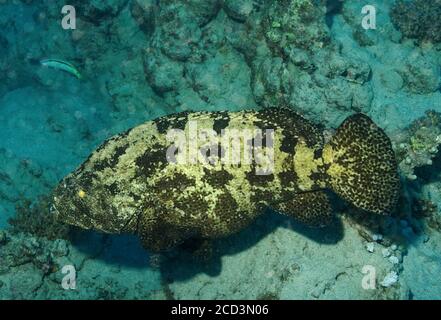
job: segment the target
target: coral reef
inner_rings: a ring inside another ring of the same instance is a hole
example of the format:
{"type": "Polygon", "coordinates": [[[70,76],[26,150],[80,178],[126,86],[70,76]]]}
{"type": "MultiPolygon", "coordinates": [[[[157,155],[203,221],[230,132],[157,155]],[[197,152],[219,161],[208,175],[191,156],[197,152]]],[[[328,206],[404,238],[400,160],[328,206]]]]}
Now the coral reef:
{"type": "Polygon", "coordinates": [[[126,5],[128,1],[126,0],[116,0],[105,2],[99,0],[95,0],[89,1],[87,6],[82,7],[82,0],[74,0],[70,3],[75,7],[79,7],[83,8],[81,13],[85,20],[87,20],[94,24],[99,24],[103,22],[103,20],[109,20],[117,16],[126,5]]]}
{"type": "Polygon", "coordinates": [[[161,281],[158,272],[150,270],[147,265],[148,255],[137,246],[137,242],[132,239],[122,239],[113,242],[101,235],[85,234],[79,234],[72,240],[68,241],[60,239],[54,240],[29,235],[28,233],[6,231],[2,230],[0,234],[0,295],[1,299],[166,299],[166,288],[161,286],[161,281]],[[67,274],[63,269],[66,266],[74,267],[76,282],[75,289],[67,289],[63,287],[63,280],[67,274]],[[121,264],[128,264],[123,274],[121,271],[121,264]]]}
{"type": "Polygon", "coordinates": [[[70,227],[58,221],[50,210],[52,198],[51,196],[43,196],[34,204],[29,200],[24,200],[17,204],[15,216],[9,219],[9,223],[11,226],[11,231],[17,233],[21,232],[29,234],[33,236],[46,238],[50,240],[61,239],[68,239],[70,227]]]}
{"type": "Polygon", "coordinates": [[[436,204],[430,200],[417,198],[413,200],[412,206],[412,210],[413,216],[420,219],[424,218],[427,219],[427,226],[435,230],[441,231],[441,218],[439,214],[439,210],[436,204]]]}
{"type": "Polygon", "coordinates": [[[414,172],[415,168],[428,165],[432,165],[433,161],[432,160],[438,153],[441,142],[441,113],[432,110],[426,112],[425,116],[414,121],[409,127],[407,131],[400,132],[395,140],[395,147],[398,159],[400,169],[403,175],[412,180],[416,179],[417,177],[414,172]]]}
{"type": "Polygon", "coordinates": [[[65,2],[57,0],[43,1],[0,1],[0,104],[1,108],[0,179],[0,299],[136,299],[231,298],[324,299],[337,298],[360,299],[432,299],[440,296],[441,186],[439,145],[440,57],[440,1],[409,0],[388,1],[370,0],[377,10],[377,30],[364,30],[361,26],[363,1],[263,0],[157,0],[71,1],[77,8],[77,30],[61,29],[61,9],[65,2]],[[179,250],[164,256],[154,256],[142,250],[137,239],[86,233],[72,233],[68,240],[46,239],[62,237],[55,227],[49,234],[41,229],[41,223],[50,223],[47,207],[37,200],[42,195],[47,195],[59,180],[78,165],[106,138],[147,120],[169,113],[186,110],[237,110],[287,105],[312,121],[334,128],[347,116],[357,111],[368,113],[391,137],[400,162],[403,191],[399,206],[392,217],[372,217],[336,202],[339,219],[332,230],[311,230],[284,219],[262,219],[249,229],[214,247],[212,260],[195,263],[179,250]],[[82,82],[52,69],[42,68],[37,61],[44,58],[59,58],[74,64],[84,76],[82,82]],[[77,271],[77,290],[64,290],[61,286],[64,265],[74,265],[77,271]],[[373,265],[377,272],[377,290],[361,290],[364,265],[373,265]],[[15,216],[17,203],[23,199],[30,199],[21,209],[15,227],[6,224],[7,219],[15,216]]]}
{"type": "Polygon", "coordinates": [[[326,7],[322,3],[318,5],[311,0],[284,0],[280,1],[275,1],[271,2],[266,15],[263,19],[262,24],[264,34],[271,48],[285,54],[293,47],[311,50],[315,47],[322,48],[329,42],[329,36],[325,21],[326,7]]]}
{"type": "Polygon", "coordinates": [[[259,2],[263,1],[247,0],[223,0],[223,8],[229,17],[240,22],[245,22],[254,10],[259,7],[259,2]]]}
{"type": "Polygon", "coordinates": [[[441,69],[438,63],[435,63],[426,57],[424,53],[415,52],[405,59],[401,68],[397,68],[397,71],[404,80],[404,86],[407,91],[418,94],[429,94],[437,91],[440,89],[441,81],[441,69]]]}
{"type": "Polygon", "coordinates": [[[441,15],[441,1],[439,0],[428,1],[424,0],[397,0],[392,7],[390,13],[392,22],[406,37],[415,39],[419,41],[430,41],[434,43],[438,43],[441,42],[441,36],[440,32],[441,28],[441,22],[439,18],[441,15]]]}

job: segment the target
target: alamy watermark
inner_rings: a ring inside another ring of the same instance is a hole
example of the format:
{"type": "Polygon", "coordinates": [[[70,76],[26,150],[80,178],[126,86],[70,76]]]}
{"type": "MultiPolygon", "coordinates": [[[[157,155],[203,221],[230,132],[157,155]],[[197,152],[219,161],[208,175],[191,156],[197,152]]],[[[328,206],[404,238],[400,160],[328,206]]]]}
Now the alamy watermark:
{"type": "Polygon", "coordinates": [[[170,129],[167,133],[167,138],[168,142],[172,142],[166,153],[167,162],[180,165],[192,165],[196,164],[232,166],[249,165],[254,166],[256,175],[268,175],[273,173],[274,169],[274,129],[268,129],[263,130],[258,128],[248,129],[222,129],[219,135],[214,129],[198,128],[198,121],[189,121],[187,132],[180,129],[170,129]]]}
{"type": "Polygon", "coordinates": [[[372,29],[376,30],[376,10],[375,6],[371,5],[366,5],[362,7],[361,13],[366,16],[364,16],[362,20],[362,27],[366,30],[372,29]]]}
{"type": "Polygon", "coordinates": [[[76,288],[76,270],[74,266],[72,265],[66,265],[61,269],[62,274],[66,274],[63,278],[61,284],[62,288],[66,290],[75,290],[76,288]]]}
{"type": "Polygon", "coordinates": [[[362,282],[361,284],[363,289],[368,290],[372,290],[376,289],[376,269],[374,266],[370,265],[364,265],[362,269],[362,273],[366,275],[362,277],[362,282]]]}
{"type": "Polygon", "coordinates": [[[68,30],[70,29],[75,30],[76,28],[76,10],[74,6],[70,5],[66,5],[62,7],[61,13],[65,15],[62,20],[61,23],[63,29],[68,30]]]}

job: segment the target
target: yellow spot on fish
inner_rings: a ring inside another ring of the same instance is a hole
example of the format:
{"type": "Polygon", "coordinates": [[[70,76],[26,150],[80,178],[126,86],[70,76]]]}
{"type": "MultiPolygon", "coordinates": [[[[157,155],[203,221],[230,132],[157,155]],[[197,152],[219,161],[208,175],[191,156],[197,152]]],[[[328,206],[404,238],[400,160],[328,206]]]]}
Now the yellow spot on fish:
{"type": "Polygon", "coordinates": [[[312,173],[316,173],[319,171],[317,166],[322,165],[322,159],[314,159],[314,149],[308,147],[304,141],[299,141],[295,148],[294,165],[294,169],[298,177],[298,185],[300,189],[306,191],[310,190],[316,181],[312,177],[312,173]]]}
{"type": "Polygon", "coordinates": [[[86,192],[84,190],[80,189],[78,192],[78,196],[81,198],[84,198],[86,196],[86,192]]]}
{"type": "MultiPolygon", "coordinates": [[[[323,151],[323,157],[324,163],[329,165],[327,173],[330,177],[334,179],[340,177],[345,174],[347,175],[353,173],[349,166],[345,167],[336,163],[335,164],[335,160],[342,156],[346,154],[347,152],[345,148],[340,148],[340,150],[336,151],[329,145],[326,145],[323,151]]],[[[354,159],[349,159],[349,163],[354,162],[354,159]]]]}

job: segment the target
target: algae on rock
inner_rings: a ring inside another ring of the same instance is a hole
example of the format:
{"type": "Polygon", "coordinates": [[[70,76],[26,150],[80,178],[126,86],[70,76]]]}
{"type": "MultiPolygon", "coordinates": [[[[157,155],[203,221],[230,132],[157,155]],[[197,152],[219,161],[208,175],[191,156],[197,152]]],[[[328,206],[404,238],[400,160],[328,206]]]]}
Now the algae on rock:
{"type": "Polygon", "coordinates": [[[68,239],[69,235],[70,227],[56,220],[50,209],[51,203],[51,196],[40,197],[38,202],[35,204],[28,200],[24,200],[16,206],[16,216],[9,219],[12,231],[16,233],[23,232],[38,237],[43,237],[50,240],[61,239],[68,239]]]}
{"type": "Polygon", "coordinates": [[[415,0],[409,1],[401,0],[397,0],[391,10],[391,19],[394,24],[406,37],[418,40],[419,42],[426,41],[430,41],[434,43],[438,43],[441,42],[441,18],[440,20],[441,12],[441,0],[415,0]]]}
{"type": "Polygon", "coordinates": [[[325,23],[326,6],[323,3],[319,4],[311,0],[281,0],[272,2],[267,12],[267,16],[263,21],[263,30],[270,47],[282,52],[287,48],[294,47],[310,50],[315,47],[321,48],[330,41],[328,30],[325,23]]]}
{"type": "Polygon", "coordinates": [[[412,180],[417,178],[414,172],[414,168],[432,164],[432,159],[435,157],[439,150],[439,146],[441,143],[441,113],[432,110],[426,112],[425,116],[414,121],[408,129],[405,134],[399,134],[395,141],[396,147],[396,151],[400,169],[405,176],[412,180]]]}

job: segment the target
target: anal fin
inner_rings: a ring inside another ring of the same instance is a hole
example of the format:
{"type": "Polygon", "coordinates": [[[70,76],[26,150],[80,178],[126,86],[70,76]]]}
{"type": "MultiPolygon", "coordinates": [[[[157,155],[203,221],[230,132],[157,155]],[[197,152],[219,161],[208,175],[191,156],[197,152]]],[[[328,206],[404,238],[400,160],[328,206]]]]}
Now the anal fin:
{"type": "Polygon", "coordinates": [[[319,227],[323,227],[328,225],[332,222],[333,216],[332,208],[327,194],[323,191],[314,191],[294,195],[293,199],[270,206],[275,210],[287,215],[297,220],[310,226],[319,227]]]}

